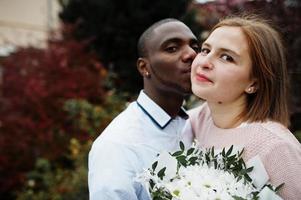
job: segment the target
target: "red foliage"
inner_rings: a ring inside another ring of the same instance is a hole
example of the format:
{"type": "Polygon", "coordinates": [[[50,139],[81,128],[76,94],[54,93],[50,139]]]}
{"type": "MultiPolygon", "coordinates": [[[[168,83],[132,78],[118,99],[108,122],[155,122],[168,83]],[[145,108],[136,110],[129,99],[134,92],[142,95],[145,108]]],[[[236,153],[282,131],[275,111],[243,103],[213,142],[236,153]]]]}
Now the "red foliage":
{"type": "Polygon", "coordinates": [[[62,106],[66,99],[75,98],[83,98],[95,103],[101,103],[103,97],[105,93],[102,85],[106,72],[102,65],[97,61],[96,55],[89,53],[85,50],[86,44],[78,42],[70,38],[63,40],[49,41],[47,49],[27,48],[22,48],[8,57],[2,60],[0,65],[3,69],[3,81],[0,89],[0,146],[1,150],[0,157],[0,196],[3,196],[16,187],[24,180],[24,173],[32,168],[37,157],[42,156],[52,160],[58,159],[64,150],[68,148],[66,145],[71,137],[84,138],[88,138],[87,134],[72,129],[71,125],[67,118],[66,113],[62,110],[62,106]]]}

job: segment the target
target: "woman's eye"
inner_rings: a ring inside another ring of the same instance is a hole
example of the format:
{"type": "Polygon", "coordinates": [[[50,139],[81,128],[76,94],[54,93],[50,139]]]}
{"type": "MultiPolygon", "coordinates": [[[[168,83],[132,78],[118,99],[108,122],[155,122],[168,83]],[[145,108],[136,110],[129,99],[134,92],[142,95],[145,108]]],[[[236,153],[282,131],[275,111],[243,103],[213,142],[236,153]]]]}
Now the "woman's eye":
{"type": "Polygon", "coordinates": [[[220,57],[224,60],[230,62],[234,62],[234,60],[231,56],[224,54],[220,57]]]}
{"type": "Polygon", "coordinates": [[[201,51],[200,51],[202,55],[206,55],[211,51],[207,48],[201,48],[201,51]]]}

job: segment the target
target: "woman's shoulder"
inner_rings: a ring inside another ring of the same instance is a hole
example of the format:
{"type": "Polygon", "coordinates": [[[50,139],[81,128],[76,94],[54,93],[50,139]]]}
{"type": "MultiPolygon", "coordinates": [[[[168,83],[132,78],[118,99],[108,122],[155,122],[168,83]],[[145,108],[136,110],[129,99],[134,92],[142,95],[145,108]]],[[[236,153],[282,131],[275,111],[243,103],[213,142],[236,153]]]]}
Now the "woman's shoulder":
{"type": "Polygon", "coordinates": [[[258,150],[260,149],[268,152],[270,151],[274,151],[275,149],[279,149],[279,147],[291,148],[301,152],[301,145],[299,142],[290,130],[281,124],[277,122],[272,121],[269,121],[265,122],[258,122],[250,123],[247,125],[251,131],[249,134],[253,134],[253,138],[252,142],[257,144],[258,150]]]}
{"type": "Polygon", "coordinates": [[[251,158],[255,155],[259,155],[269,175],[270,181],[275,186],[285,182],[285,186],[281,189],[279,194],[285,199],[295,199],[300,195],[301,187],[299,183],[300,181],[301,172],[300,168],[301,162],[301,145],[288,128],[277,122],[268,121],[263,123],[254,123],[254,127],[259,129],[258,136],[260,133],[263,137],[257,141],[256,145],[253,146],[253,152],[249,152],[249,157],[251,158]]]}
{"type": "Polygon", "coordinates": [[[262,134],[269,136],[274,139],[275,142],[284,143],[291,143],[300,146],[300,143],[289,129],[280,123],[279,122],[271,121],[265,121],[267,122],[258,123],[254,123],[262,132],[262,134]]]}

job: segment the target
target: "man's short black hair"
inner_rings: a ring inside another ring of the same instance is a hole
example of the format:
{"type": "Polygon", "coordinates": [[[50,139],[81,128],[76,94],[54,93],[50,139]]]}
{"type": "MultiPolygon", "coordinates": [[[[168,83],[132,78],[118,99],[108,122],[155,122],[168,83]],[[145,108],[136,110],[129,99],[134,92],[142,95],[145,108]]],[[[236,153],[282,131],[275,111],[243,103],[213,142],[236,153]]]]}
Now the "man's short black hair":
{"type": "Polygon", "coordinates": [[[174,18],[167,18],[156,22],[143,32],[138,41],[137,48],[138,55],[139,57],[143,57],[147,56],[147,52],[146,41],[150,39],[151,39],[152,35],[154,29],[163,24],[170,22],[182,22],[174,18]]]}

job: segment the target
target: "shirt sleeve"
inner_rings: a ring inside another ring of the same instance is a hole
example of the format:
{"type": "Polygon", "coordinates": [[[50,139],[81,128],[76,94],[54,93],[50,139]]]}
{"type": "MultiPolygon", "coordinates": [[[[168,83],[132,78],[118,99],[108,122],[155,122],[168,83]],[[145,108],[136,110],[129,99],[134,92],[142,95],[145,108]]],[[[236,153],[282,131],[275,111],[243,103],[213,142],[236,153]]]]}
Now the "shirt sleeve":
{"type": "Polygon", "coordinates": [[[271,183],[275,186],[284,183],[284,186],[280,190],[279,194],[283,199],[288,200],[295,200],[301,198],[301,186],[300,182],[301,178],[301,148],[300,144],[296,144],[282,141],[273,146],[263,157],[263,161],[270,178],[271,183]]]}
{"type": "Polygon", "coordinates": [[[133,180],[136,175],[135,168],[132,164],[135,162],[135,158],[131,158],[132,154],[129,149],[121,145],[117,145],[110,142],[104,141],[97,141],[92,147],[89,156],[88,168],[89,168],[88,176],[88,180],[89,192],[90,200],[138,200],[137,191],[139,192],[141,186],[133,180]]]}

